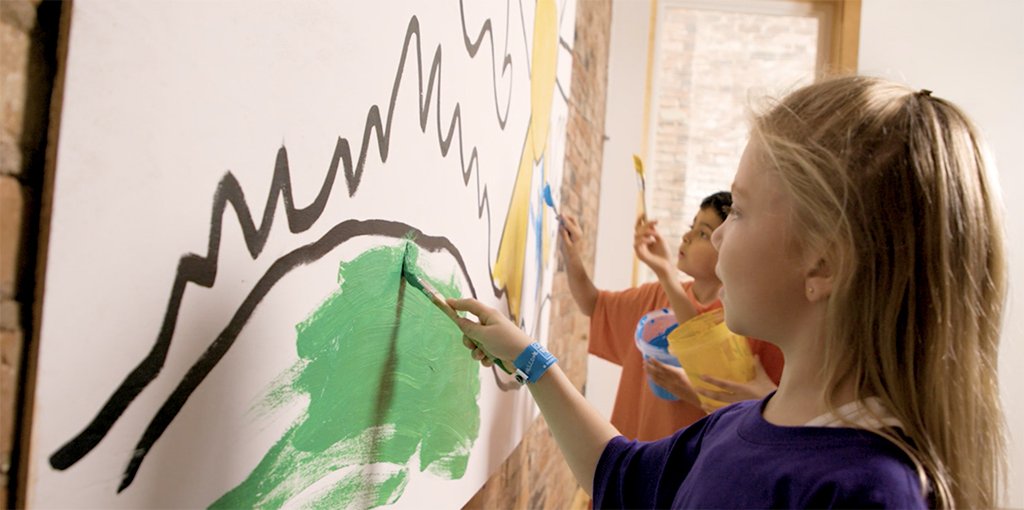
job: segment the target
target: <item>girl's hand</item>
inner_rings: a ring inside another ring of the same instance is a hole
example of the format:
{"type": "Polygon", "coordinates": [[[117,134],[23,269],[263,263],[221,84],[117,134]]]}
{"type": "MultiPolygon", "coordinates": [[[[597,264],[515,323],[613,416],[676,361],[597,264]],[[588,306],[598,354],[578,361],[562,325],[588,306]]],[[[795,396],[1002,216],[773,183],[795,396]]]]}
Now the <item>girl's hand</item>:
{"type": "Polygon", "coordinates": [[[675,264],[671,257],[668,244],[662,236],[656,230],[657,220],[645,222],[638,220],[635,227],[634,248],[637,257],[651,268],[660,277],[672,273],[675,268],[675,264]]]}
{"type": "Polygon", "coordinates": [[[706,397],[726,403],[732,403],[747,400],[762,399],[777,387],[768,376],[760,361],[760,357],[755,355],[754,360],[755,378],[747,383],[738,383],[707,376],[701,376],[702,380],[721,388],[726,391],[720,392],[712,391],[701,388],[696,388],[696,392],[706,397]]]}
{"type": "Polygon", "coordinates": [[[561,240],[561,250],[564,256],[578,256],[578,243],[582,240],[583,236],[582,230],[577,220],[571,213],[563,212],[560,216],[561,221],[559,227],[559,236],[561,240]]]}
{"type": "Polygon", "coordinates": [[[660,386],[681,400],[685,401],[697,407],[702,407],[697,393],[695,388],[691,383],[684,369],[663,363],[654,358],[649,358],[643,366],[647,374],[654,383],[660,386]]]}
{"type": "Polygon", "coordinates": [[[512,367],[515,359],[534,341],[507,318],[494,309],[488,307],[474,299],[453,299],[449,298],[446,303],[454,309],[471,313],[479,318],[479,323],[459,316],[457,324],[464,335],[463,340],[464,345],[471,350],[474,359],[481,361],[483,365],[488,367],[492,365],[491,358],[501,359],[506,367],[512,367]]]}

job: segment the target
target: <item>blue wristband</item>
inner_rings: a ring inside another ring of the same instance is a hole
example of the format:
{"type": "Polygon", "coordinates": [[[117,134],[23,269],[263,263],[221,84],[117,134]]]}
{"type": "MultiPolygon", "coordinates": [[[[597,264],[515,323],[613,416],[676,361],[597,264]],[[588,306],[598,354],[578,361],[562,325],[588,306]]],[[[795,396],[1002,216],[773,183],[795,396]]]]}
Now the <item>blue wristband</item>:
{"type": "Polygon", "coordinates": [[[556,358],[542,346],[538,342],[533,342],[518,356],[514,362],[516,380],[521,384],[528,382],[533,383],[537,381],[550,366],[557,362],[556,358]]]}

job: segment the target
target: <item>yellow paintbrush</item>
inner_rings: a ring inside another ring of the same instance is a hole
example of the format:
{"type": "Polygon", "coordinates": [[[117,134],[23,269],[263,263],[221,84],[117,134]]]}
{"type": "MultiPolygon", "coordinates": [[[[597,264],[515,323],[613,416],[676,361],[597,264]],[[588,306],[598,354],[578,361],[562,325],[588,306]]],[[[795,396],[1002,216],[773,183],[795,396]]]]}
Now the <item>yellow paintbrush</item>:
{"type": "Polygon", "coordinates": [[[647,219],[646,213],[645,194],[645,181],[643,165],[641,158],[637,155],[633,154],[633,159],[638,182],[638,217],[641,221],[641,223],[646,223],[647,219]]]}

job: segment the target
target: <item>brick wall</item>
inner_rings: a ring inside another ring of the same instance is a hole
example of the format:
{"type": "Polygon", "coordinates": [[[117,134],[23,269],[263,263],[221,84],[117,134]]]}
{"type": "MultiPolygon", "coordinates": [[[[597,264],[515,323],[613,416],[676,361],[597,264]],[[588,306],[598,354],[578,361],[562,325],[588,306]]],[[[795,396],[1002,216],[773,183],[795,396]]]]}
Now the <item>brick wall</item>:
{"type": "Polygon", "coordinates": [[[56,47],[61,3],[36,0],[1,0],[0,5],[0,114],[2,125],[0,132],[0,503],[7,507],[16,506],[13,498],[18,449],[18,410],[25,367],[26,339],[32,338],[32,313],[34,302],[36,259],[51,91],[56,67],[56,47]]]}
{"type": "MultiPolygon", "coordinates": [[[[816,18],[673,8],[666,8],[659,35],[658,97],[651,99],[658,108],[654,160],[649,163],[649,217],[659,219],[660,231],[674,250],[696,213],[703,198],[715,192],[729,189],[747,137],[747,108],[761,93],[812,81],[815,71],[818,33],[816,18]]],[[[652,272],[643,265],[637,281],[657,281],[652,272]]]]}
{"type": "MultiPolygon", "coordinates": [[[[596,226],[603,148],[611,15],[611,0],[577,0],[576,38],[573,47],[573,70],[569,106],[566,158],[561,193],[562,201],[559,209],[575,214],[583,225],[596,226]]],[[[473,499],[466,505],[466,509],[526,508],[533,509],[586,509],[588,503],[558,449],[542,416],[528,430],[522,442],[473,499]]],[[[576,387],[582,390],[586,380],[589,319],[580,313],[570,294],[565,271],[560,267],[553,282],[551,327],[549,337],[550,349],[576,387]]],[[[593,274],[596,234],[593,229],[584,232],[583,259],[589,273],[593,274]]]]}

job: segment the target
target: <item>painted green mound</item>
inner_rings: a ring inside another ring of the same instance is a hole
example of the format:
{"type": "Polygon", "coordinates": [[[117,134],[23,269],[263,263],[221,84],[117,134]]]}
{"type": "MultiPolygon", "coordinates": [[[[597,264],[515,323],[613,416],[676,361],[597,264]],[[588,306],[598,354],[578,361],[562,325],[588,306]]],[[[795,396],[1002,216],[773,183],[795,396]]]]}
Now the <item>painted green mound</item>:
{"type": "MultiPolygon", "coordinates": [[[[308,410],[263,457],[247,479],[212,504],[211,508],[278,508],[287,503],[309,508],[373,507],[394,503],[403,495],[411,468],[451,480],[463,477],[472,445],[479,435],[480,415],[477,403],[480,385],[478,366],[462,347],[460,330],[421,293],[400,278],[403,257],[415,267],[419,249],[411,241],[398,247],[377,247],[341,264],[339,274],[340,288],[296,326],[299,363],[284,375],[282,384],[268,393],[271,406],[294,405],[298,394],[309,398],[308,410]],[[418,463],[411,462],[418,452],[418,463]]],[[[445,281],[436,280],[416,267],[417,272],[446,297],[462,297],[453,274],[445,281]]]]}

